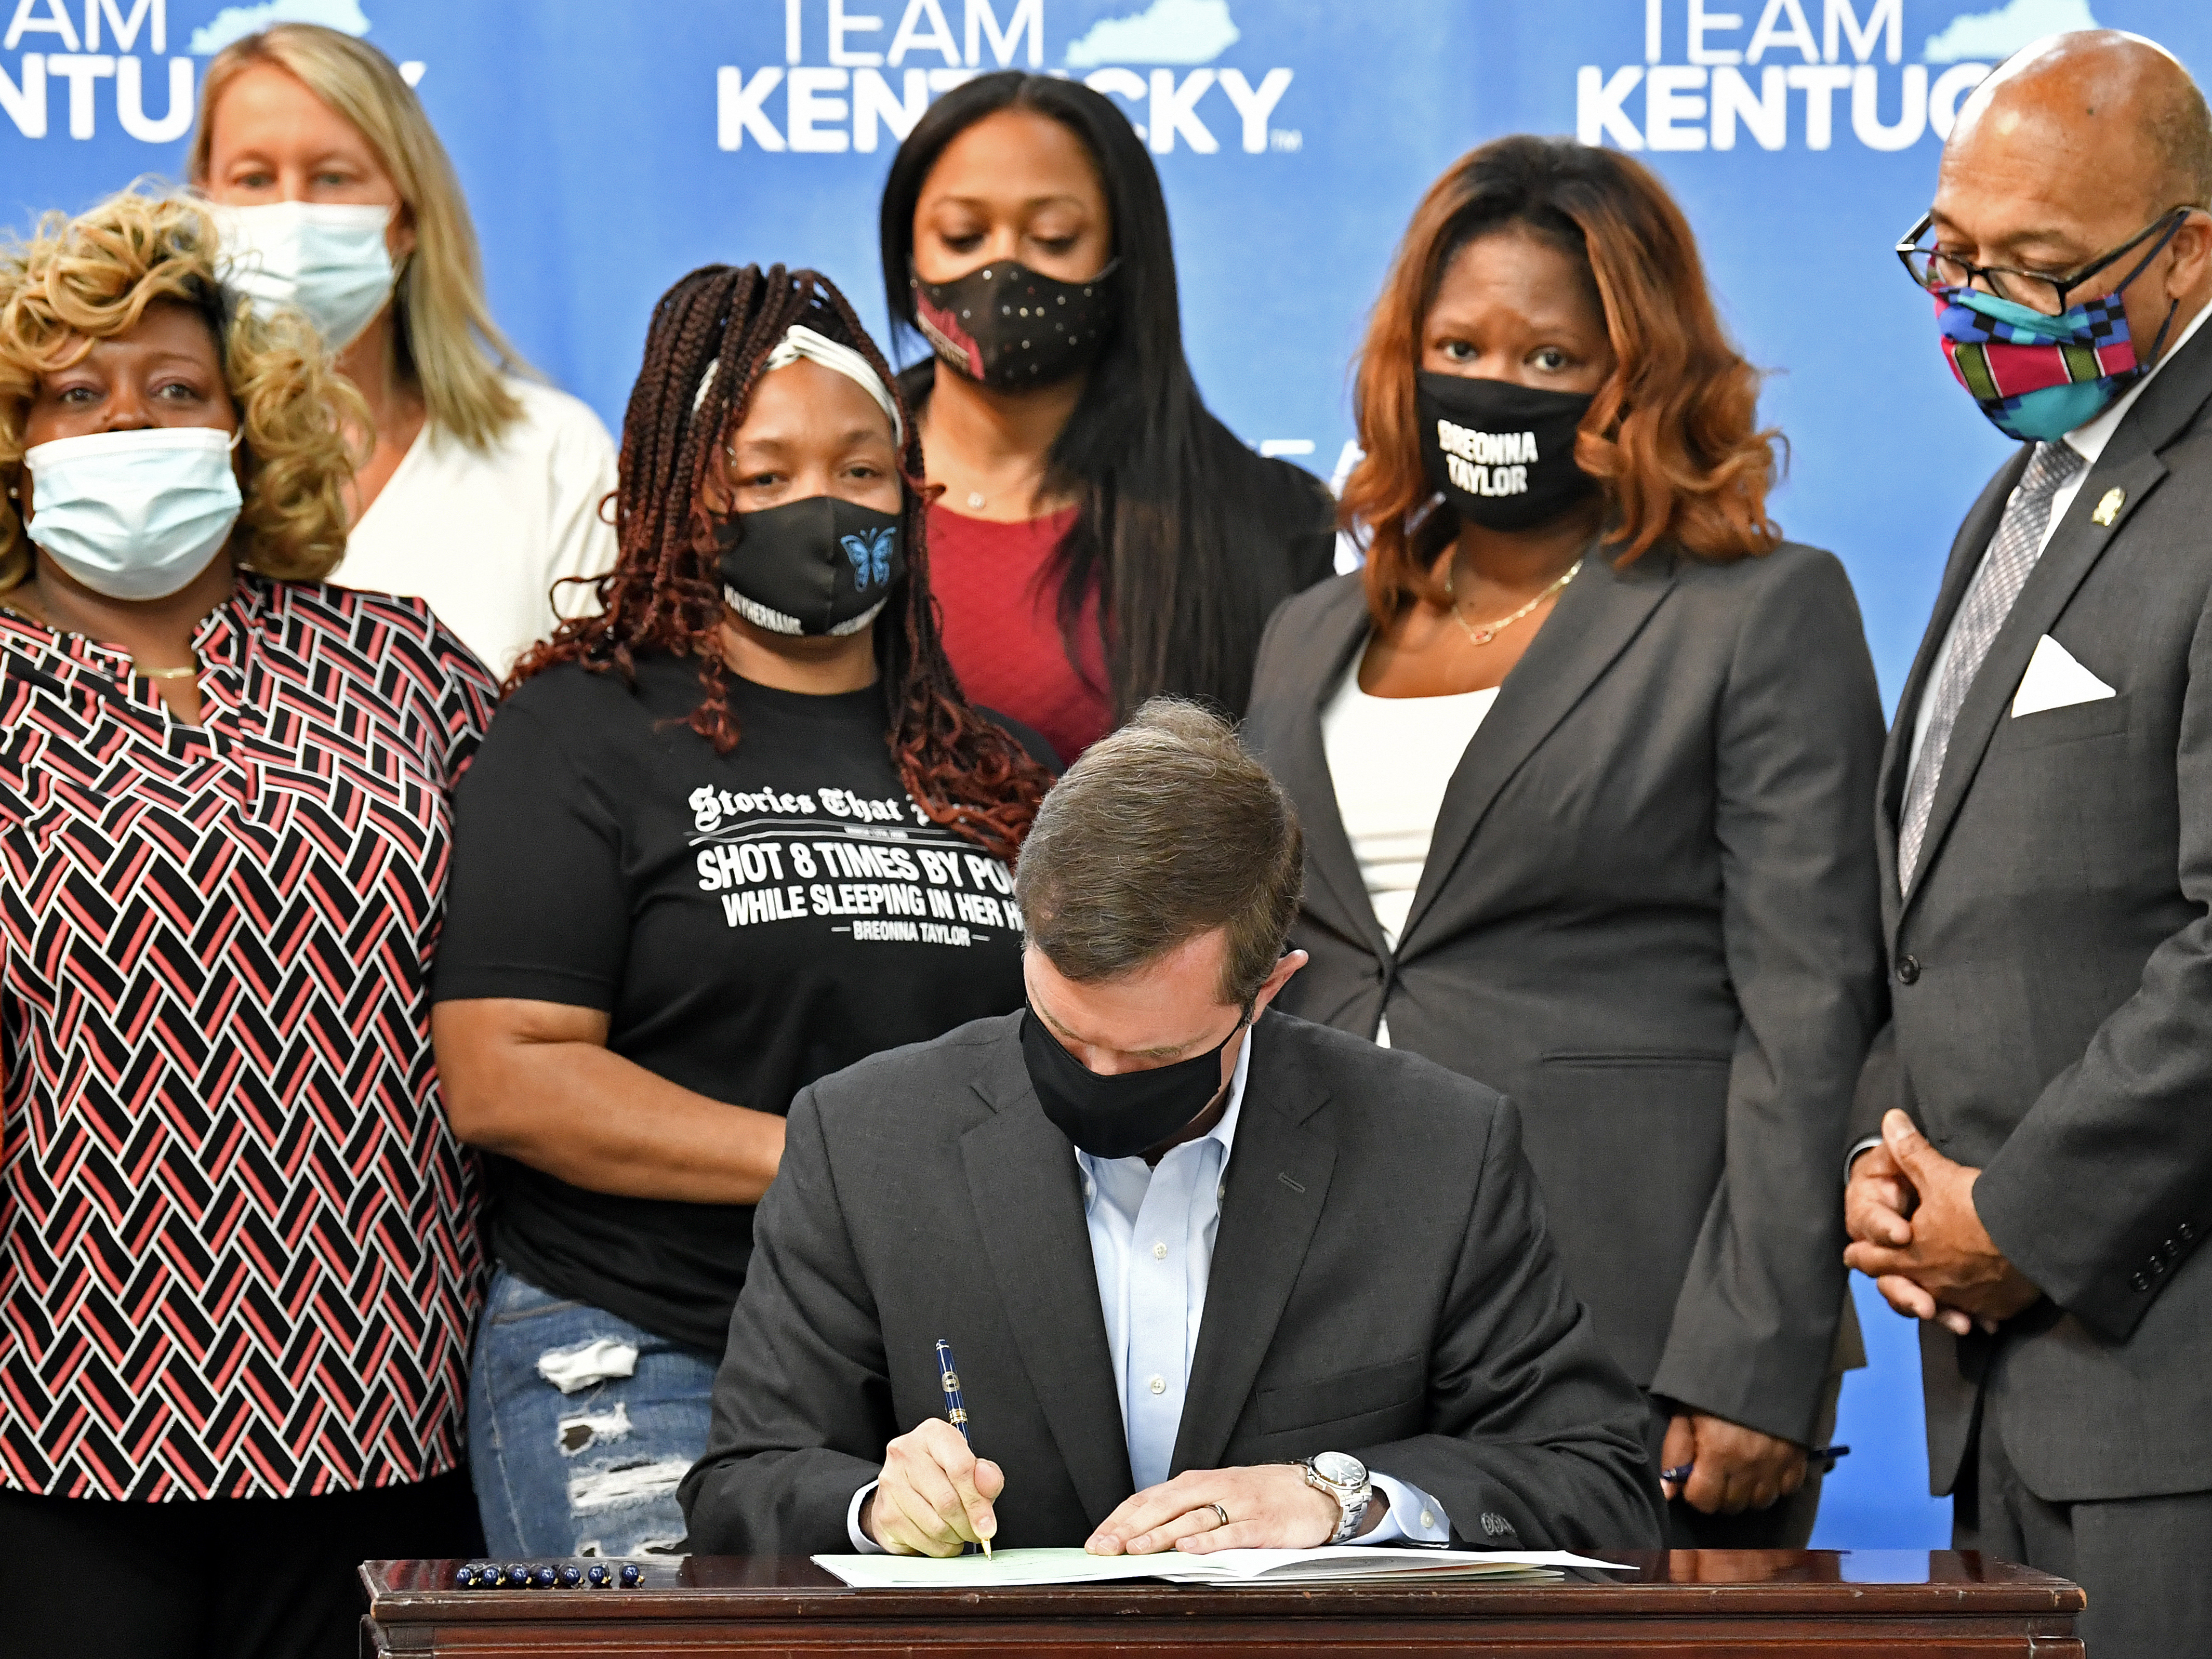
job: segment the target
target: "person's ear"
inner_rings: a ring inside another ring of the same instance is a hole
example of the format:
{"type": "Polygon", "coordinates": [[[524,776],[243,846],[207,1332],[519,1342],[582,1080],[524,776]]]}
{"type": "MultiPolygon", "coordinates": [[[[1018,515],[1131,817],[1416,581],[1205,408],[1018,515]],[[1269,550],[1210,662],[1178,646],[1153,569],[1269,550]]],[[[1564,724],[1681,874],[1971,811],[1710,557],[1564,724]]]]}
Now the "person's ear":
{"type": "Polygon", "coordinates": [[[2212,274],[2212,213],[2202,209],[2193,209],[2177,229],[2169,246],[2172,257],[2166,283],[2168,297],[2179,301],[2201,289],[2212,274]]]}
{"type": "Polygon", "coordinates": [[[411,206],[403,201],[397,206],[386,232],[387,249],[396,273],[402,272],[417,248],[418,241],[416,216],[411,206]]]}
{"type": "Polygon", "coordinates": [[[1308,953],[1301,950],[1291,950],[1284,954],[1253,999],[1251,1018],[1255,1021],[1290,980],[1310,960],[1308,953]]]}

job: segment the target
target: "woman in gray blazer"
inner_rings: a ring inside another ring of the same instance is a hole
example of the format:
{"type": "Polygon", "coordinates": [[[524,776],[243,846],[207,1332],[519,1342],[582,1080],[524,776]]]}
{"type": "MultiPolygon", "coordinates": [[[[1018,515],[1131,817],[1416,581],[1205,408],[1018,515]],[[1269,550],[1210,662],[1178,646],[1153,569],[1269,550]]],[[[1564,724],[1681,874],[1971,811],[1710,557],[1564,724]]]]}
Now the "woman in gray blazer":
{"type": "Polygon", "coordinates": [[[1246,736],[1297,800],[1308,832],[1307,893],[1293,942],[1312,957],[1283,995],[1289,1011],[1416,1051],[1515,1097],[1568,1273],[1611,1353],[1653,1401],[1652,1435],[1678,1543],[1741,1547],[1804,1543],[1842,1368],[1859,1362],[1845,1295],[1838,1170],[1850,1091],[1881,1008],[1877,880],[1868,818],[1883,732],[1876,686],[1849,580],[1832,555],[1783,540],[1764,511],[1775,456],[1755,420],[1757,376],[1720,331],[1687,224],[1653,175],[1623,155],[1516,137],[1480,148],[1451,167],[1420,204],[1371,321],[1357,379],[1362,462],[1344,494],[1346,521],[1370,539],[1366,568],[1285,601],[1264,639],[1246,736]]]}

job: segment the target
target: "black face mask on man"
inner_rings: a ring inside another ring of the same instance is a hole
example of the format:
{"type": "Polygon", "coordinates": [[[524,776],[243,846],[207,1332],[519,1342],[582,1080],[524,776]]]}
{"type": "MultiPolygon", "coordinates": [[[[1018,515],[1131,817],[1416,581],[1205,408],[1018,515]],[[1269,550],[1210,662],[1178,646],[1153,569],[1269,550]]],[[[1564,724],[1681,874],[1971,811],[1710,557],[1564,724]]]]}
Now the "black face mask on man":
{"type": "Polygon", "coordinates": [[[931,283],[910,274],[917,326],[932,344],[938,359],[962,375],[999,390],[1018,390],[1057,383],[1091,366],[1103,350],[1119,318],[1121,287],[1117,258],[1085,283],[1063,283],[1012,261],[994,261],[949,283],[931,283]]]}
{"type": "Polygon", "coordinates": [[[1417,405],[1425,474],[1462,520],[1498,531],[1527,530],[1551,520],[1591,494],[1598,484],[1575,463],[1575,435],[1594,396],[1523,386],[1511,382],[1423,371],[1417,376],[1417,405]]]}
{"type": "Polygon", "coordinates": [[[1249,1024],[1249,1016],[1215,1048],[1194,1058],[1148,1070],[1110,1075],[1093,1073],[1066,1049],[1030,1009],[1024,1012],[1019,1035],[1026,1070],[1046,1116],[1074,1146],[1099,1158],[1117,1158],[1134,1156],[1167,1140],[1200,1115],[1223,1088],[1220,1056],[1229,1042],[1249,1024]]]}
{"type": "Polygon", "coordinates": [[[769,631],[787,635],[842,635],[858,632],[871,623],[905,572],[900,516],[827,495],[805,498],[768,509],[738,514],[720,525],[716,536],[721,550],[717,568],[726,601],[744,618],[769,631]]]}

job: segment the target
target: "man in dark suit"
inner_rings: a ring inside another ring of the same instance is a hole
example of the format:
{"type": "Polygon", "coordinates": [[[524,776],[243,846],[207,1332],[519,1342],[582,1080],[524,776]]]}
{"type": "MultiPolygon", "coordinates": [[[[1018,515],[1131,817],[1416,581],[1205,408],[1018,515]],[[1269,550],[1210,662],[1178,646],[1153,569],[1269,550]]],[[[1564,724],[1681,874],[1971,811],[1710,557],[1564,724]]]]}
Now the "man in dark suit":
{"type": "Polygon", "coordinates": [[[1221,721],[1192,706],[1156,702],[1074,765],[1045,801],[1018,866],[1030,1009],[874,1058],[811,1086],[793,1103],[781,1172],[757,1212],[755,1254],[716,1385],[710,1443],[681,1489],[694,1549],[771,1554],[875,1548],[947,1555],[971,1540],[1118,1553],[1456,1539],[1498,1547],[1638,1547],[1659,1542],[1659,1501],[1636,1390],[1605,1358],[1553,1252],[1510,1101],[1421,1060],[1264,1010],[1304,958],[1282,950],[1301,884],[1300,832],[1285,798],[1221,721]],[[945,1420],[937,1340],[957,1353],[974,1451],[945,1420]]]}
{"type": "Polygon", "coordinates": [[[1887,745],[1878,811],[1893,1018],[1863,1079],[1846,1200],[1850,1264],[1874,1275],[1893,1307],[1921,1318],[1931,1485],[1954,1493],[1956,1541],[2075,1577],[2090,1591],[2081,1632],[2098,1659],[2212,1651],[2212,1281],[2195,1247],[2212,1228],[2212,129],[2203,97],[2169,55],[2136,37],[2095,32],[2051,37],[2025,50],[1976,91],[1951,133],[1914,271],[1943,302],[1942,334],[1960,379],[2002,430],[2031,441],[1992,480],[1961,528],[1887,745]]]}

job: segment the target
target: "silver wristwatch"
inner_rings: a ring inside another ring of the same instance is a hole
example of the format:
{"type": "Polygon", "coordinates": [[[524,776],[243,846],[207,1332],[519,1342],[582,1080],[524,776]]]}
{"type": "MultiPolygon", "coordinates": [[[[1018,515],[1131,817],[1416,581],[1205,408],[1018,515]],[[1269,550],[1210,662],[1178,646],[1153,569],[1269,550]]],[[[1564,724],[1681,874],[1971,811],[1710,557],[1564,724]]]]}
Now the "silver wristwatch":
{"type": "Polygon", "coordinates": [[[1333,1498],[1340,1506],[1340,1522],[1328,1542],[1332,1545],[1342,1544],[1357,1534],[1373,1494],[1369,1471],[1358,1460],[1345,1453],[1326,1450],[1302,1462],[1307,1484],[1333,1498]]]}

